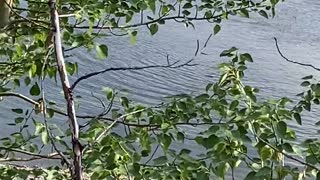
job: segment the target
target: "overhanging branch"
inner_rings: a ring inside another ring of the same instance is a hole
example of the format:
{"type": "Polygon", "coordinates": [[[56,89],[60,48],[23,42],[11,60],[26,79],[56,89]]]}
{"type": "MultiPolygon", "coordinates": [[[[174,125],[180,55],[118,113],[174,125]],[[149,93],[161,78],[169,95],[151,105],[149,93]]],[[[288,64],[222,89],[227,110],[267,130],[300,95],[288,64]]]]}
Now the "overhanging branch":
{"type": "Polygon", "coordinates": [[[179,12],[178,15],[172,16],[166,16],[164,17],[162,16],[153,20],[152,20],[145,22],[140,22],[135,24],[120,26],[100,26],[98,25],[90,27],[91,26],[73,26],[73,28],[84,29],[92,28],[95,29],[125,29],[137,27],[142,26],[147,26],[151,24],[156,23],[160,21],[172,20],[176,20],[195,21],[207,21],[219,19],[228,14],[231,12],[235,12],[250,8],[255,6],[245,6],[247,7],[243,7],[227,11],[224,13],[219,14],[214,16],[208,17],[196,17],[198,16],[193,17],[189,17],[182,15],[181,16],[179,12]]]}
{"type": "Polygon", "coordinates": [[[40,103],[39,102],[32,99],[24,95],[18,93],[10,92],[0,92],[0,97],[11,96],[19,98],[36,106],[40,106],[40,103]]]}
{"type": "Polygon", "coordinates": [[[287,61],[291,63],[296,64],[307,67],[310,67],[314,69],[315,70],[320,71],[320,68],[318,68],[311,64],[303,63],[295,61],[293,61],[284,56],[279,47],[278,42],[276,37],[274,37],[275,42],[277,50],[281,57],[287,61]]]}
{"type": "Polygon", "coordinates": [[[78,84],[82,81],[86,79],[90,78],[97,75],[105,73],[111,71],[118,71],[135,70],[149,69],[154,68],[179,68],[185,66],[194,66],[198,64],[190,64],[191,61],[188,61],[188,62],[178,65],[176,65],[177,62],[171,64],[165,65],[158,65],[142,66],[126,67],[108,68],[103,70],[90,73],[83,76],[82,76],[75,81],[72,85],[70,89],[73,90],[76,86],[78,84]]]}

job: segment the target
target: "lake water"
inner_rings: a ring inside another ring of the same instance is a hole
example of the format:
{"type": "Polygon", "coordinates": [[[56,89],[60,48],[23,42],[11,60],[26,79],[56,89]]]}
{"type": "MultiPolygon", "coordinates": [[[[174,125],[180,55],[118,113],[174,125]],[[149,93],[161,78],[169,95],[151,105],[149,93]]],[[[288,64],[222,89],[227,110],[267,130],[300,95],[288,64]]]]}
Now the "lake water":
{"type": "MultiPolygon", "coordinates": [[[[320,68],[320,43],[319,22],[320,12],[320,1],[314,0],[290,0],[279,5],[275,19],[266,19],[262,17],[242,18],[233,18],[222,23],[222,31],[216,36],[212,37],[204,51],[207,55],[200,55],[195,58],[195,62],[200,64],[194,67],[185,67],[178,69],[150,69],[138,71],[125,71],[109,72],[82,82],[75,93],[83,97],[79,100],[81,106],[78,112],[82,114],[97,113],[101,111],[101,104],[91,96],[91,92],[96,94],[101,93],[102,87],[110,87],[120,90],[126,90],[126,94],[135,101],[152,105],[161,102],[165,96],[181,93],[191,93],[196,94],[202,92],[207,83],[217,80],[219,73],[216,66],[223,61],[219,56],[220,52],[233,46],[238,47],[240,51],[250,53],[256,63],[250,64],[246,76],[246,83],[253,86],[260,88],[260,97],[264,99],[286,96],[293,98],[302,90],[299,86],[302,77],[312,74],[316,75],[320,73],[314,70],[289,63],[282,59],[276,49],[273,37],[277,37],[282,51],[289,59],[305,63],[311,63],[320,68]]],[[[164,25],[159,27],[159,32],[151,38],[147,29],[140,29],[137,44],[133,46],[129,44],[129,40],[124,37],[117,37],[107,38],[99,41],[108,45],[109,49],[109,57],[103,61],[96,60],[94,54],[79,50],[72,53],[73,57],[70,60],[79,62],[79,76],[94,71],[100,70],[109,67],[123,67],[159,64],[166,64],[166,53],[172,61],[178,60],[186,61],[193,57],[196,47],[196,41],[200,39],[200,45],[204,43],[213,29],[213,25],[197,22],[195,30],[191,28],[185,28],[183,24],[168,22],[164,25]]],[[[317,136],[316,132],[318,128],[314,125],[320,112],[314,112],[303,117],[303,126],[292,125],[297,129],[297,135],[302,138],[317,136]]],[[[0,106],[1,112],[0,117],[2,126],[6,127],[6,123],[13,121],[12,114],[10,108],[17,108],[22,103],[14,99],[6,99],[0,106]]],[[[61,92],[60,84],[48,82],[46,89],[47,95],[58,102],[64,104],[63,96],[57,97],[56,93],[61,92]]],[[[5,127],[1,132],[3,137],[13,130],[5,127]]],[[[198,130],[195,128],[191,128],[189,133],[198,130]]]]}

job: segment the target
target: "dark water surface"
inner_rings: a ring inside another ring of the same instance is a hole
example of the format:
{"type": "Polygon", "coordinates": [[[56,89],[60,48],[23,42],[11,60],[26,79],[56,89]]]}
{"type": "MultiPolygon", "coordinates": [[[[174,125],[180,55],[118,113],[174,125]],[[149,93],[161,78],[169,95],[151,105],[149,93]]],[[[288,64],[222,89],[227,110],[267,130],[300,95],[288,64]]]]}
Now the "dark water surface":
{"type": "MultiPolygon", "coordinates": [[[[200,64],[194,67],[185,67],[178,69],[152,69],[137,71],[125,71],[109,72],[82,82],[75,93],[83,97],[78,101],[82,104],[79,110],[80,114],[97,113],[101,111],[101,105],[97,100],[91,97],[91,92],[100,93],[103,86],[127,90],[127,94],[135,101],[152,105],[161,102],[165,96],[180,93],[201,93],[207,83],[217,80],[219,73],[216,67],[222,60],[219,56],[220,52],[233,46],[237,47],[243,52],[250,52],[255,62],[250,65],[246,77],[247,84],[260,88],[260,96],[264,99],[286,96],[292,98],[302,90],[299,86],[301,77],[313,74],[317,76],[320,72],[288,63],[282,59],[276,50],[273,37],[277,37],[283,53],[292,60],[307,63],[320,67],[320,43],[319,22],[320,12],[320,1],[312,0],[290,0],[278,6],[276,18],[267,20],[261,17],[253,17],[249,19],[241,18],[233,18],[223,23],[221,32],[210,40],[204,52],[210,55],[200,55],[195,58],[195,62],[200,64]]],[[[117,37],[107,38],[99,41],[108,45],[109,49],[109,56],[107,60],[101,61],[95,60],[94,54],[79,50],[73,53],[72,60],[79,62],[79,75],[109,67],[123,67],[159,64],[166,64],[166,53],[172,61],[178,60],[186,61],[193,57],[196,47],[196,41],[200,39],[200,45],[204,43],[214,27],[211,24],[196,22],[196,30],[185,28],[182,24],[168,23],[160,27],[159,32],[152,38],[146,28],[139,31],[137,44],[133,46],[129,44],[129,40],[124,37],[117,37]]],[[[14,130],[5,124],[13,121],[13,114],[10,109],[19,107],[21,102],[14,99],[6,99],[0,105],[0,117],[2,128],[1,134],[3,137],[14,130]]],[[[303,126],[292,125],[297,129],[298,137],[308,137],[317,136],[316,132],[318,128],[314,125],[320,112],[314,112],[303,117],[303,126]]],[[[51,98],[64,105],[60,84],[48,82],[46,86],[47,95],[51,98]],[[60,92],[61,96],[57,97],[56,93],[60,92]]],[[[192,127],[189,131],[190,135],[198,129],[192,127]]]]}

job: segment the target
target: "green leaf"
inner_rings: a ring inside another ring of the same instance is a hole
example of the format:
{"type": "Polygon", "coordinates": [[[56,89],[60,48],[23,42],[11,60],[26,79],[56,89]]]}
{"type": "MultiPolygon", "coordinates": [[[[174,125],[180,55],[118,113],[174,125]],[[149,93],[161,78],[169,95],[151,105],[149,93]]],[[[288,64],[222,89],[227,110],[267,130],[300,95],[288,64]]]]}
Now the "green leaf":
{"type": "Polygon", "coordinates": [[[262,160],[264,161],[271,158],[273,154],[273,150],[269,147],[268,146],[264,146],[260,151],[260,155],[262,160]]]}
{"type": "Polygon", "coordinates": [[[233,100],[235,101],[232,101],[229,107],[230,110],[235,110],[235,108],[239,105],[239,101],[237,100],[233,100]]]}
{"type": "Polygon", "coordinates": [[[14,81],[13,81],[16,86],[20,87],[20,83],[19,79],[14,79],[14,81]]]}
{"type": "Polygon", "coordinates": [[[186,16],[189,16],[191,13],[189,11],[185,10],[181,12],[186,16]]]}
{"type": "Polygon", "coordinates": [[[183,9],[188,9],[193,7],[194,6],[190,3],[186,3],[183,7],[183,9]]]}
{"type": "Polygon", "coordinates": [[[39,135],[41,133],[45,130],[45,128],[43,124],[38,122],[35,122],[35,135],[39,135]]]}
{"type": "Polygon", "coordinates": [[[136,177],[140,176],[140,171],[139,173],[140,169],[140,165],[137,163],[132,163],[134,164],[130,165],[128,169],[130,174],[134,175],[132,176],[138,176],[136,177]]]}
{"type": "Polygon", "coordinates": [[[37,83],[37,82],[31,87],[30,91],[30,95],[34,96],[38,96],[40,93],[40,89],[37,83]]]}
{"type": "Polygon", "coordinates": [[[182,132],[178,132],[177,135],[177,140],[182,142],[183,144],[185,136],[184,135],[182,132]]]}
{"type": "Polygon", "coordinates": [[[285,151],[290,153],[294,152],[293,148],[292,148],[291,144],[288,143],[284,143],[282,146],[285,151]]]}
{"type": "Polygon", "coordinates": [[[310,82],[309,81],[305,81],[301,83],[301,86],[305,87],[310,85],[310,82]]]}
{"type": "Polygon", "coordinates": [[[149,7],[152,11],[154,15],[156,10],[156,5],[155,1],[147,1],[149,7]]]}
{"type": "Polygon", "coordinates": [[[213,83],[208,83],[206,87],[206,91],[210,91],[209,90],[213,85],[213,83]]]}
{"type": "Polygon", "coordinates": [[[125,97],[120,97],[120,101],[122,106],[126,108],[130,107],[129,106],[129,100],[125,97]]]}
{"type": "Polygon", "coordinates": [[[255,176],[256,172],[252,171],[249,173],[248,173],[244,180],[255,180],[258,178],[255,176]]]}
{"type": "Polygon", "coordinates": [[[227,50],[225,50],[220,53],[220,57],[227,56],[229,57],[233,55],[234,52],[238,50],[236,47],[233,47],[227,50]]]}
{"type": "Polygon", "coordinates": [[[299,113],[294,113],[293,115],[296,121],[299,125],[302,125],[301,117],[299,113]]]}
{"type": "Polygon", "coordinates": [[[24,80],[25,85],[28,86],[30,84],[31,80],[29,77],[26,77],[24,80]]]}
{"type": "Polygon", "coordinates": [[[203,102],[208,101],[206,100],[210,97],[209,96],[208,94],[202,94],[197,96],[193,99],[197,102],[203,102]]]}
{"type": "Polygon", "coordinates": [[[287,128],[287,124],[283,121],[279,121],[276,126],[276,129],[277,133],[280,138],[284,138],[286,134],[287,128]]]}
{"type": "Polygon", "coordinates": [[[169,147],[172,141],[171,137],[169,135],[165,134],[164,134],[160,140],[162,147],[163,145],[164,150],[168,150],[169,147]]]}
{"type": "Polygon", "coordinates": [[[268,13],[267,15],[266,11],[262,10],[261,9],[258,13],[262,16],[266,18],[267,20],[268,18],[268,13]]]}
{"type": "Polygon", "coordinates": [[[67,72],[71,75],[73,75],[77,70],[77,64],[75,63],[67,62],[66,65],[67,72]]]}
{"type": "Polygon", "coordinates": [[[308,80],[313,78],[313,75],[308,75],[310,76],[306,76],[301,79],[305,80],[308,80]]]}
{"type": "Polygon", "coordinates": [[[158,29],[158,25],[156,24],[151,24],[149,29],[152,36],[153,35],[156,33],[157,33],[158,29]]]}
{"type": "Polygon", "coordinates": [[[108,87],[104,87],[103,90],[105,93],[108,100],[111,100],[113,96],[114,92],[113,94],[113,89],[112,89],[108,87]]]}
{"type": "Polygon", "coordinates": [[[202,145],[207,149],[213,148],[220,140],[218,136],[217,138],[217,136],[213,134],[211,135],[207,138],[205,138],[202,140],[200,141],[202,141],[202,145]]]}
{"type": "Polygon", "coordinates": [[[22,117],[19,117],[15,118],[15,123],[18,124],[22,122],[23,122],[24,118],[22,117]]]}
{"type": "Polygon", "coordinates": [[[220,25],[218,24],[215,25],[213,31],[214,29],[214,35],[216,35],[221,29],[220,25]]]}
{"type": "Polygon", "coordinates": [[[312,155],[310,155],[306,157],[306,162],[314,165],[318,163],[317,159],[312,155]]]}
{"type": "Polygon", "coordinates": [[[165,123],[161,124],[161,129],[166,129],[171,126],[170,125],[169,123],[168,123],[165,123]]]}
{"type": "Polygon", "coordinates": [[[23,110],[21,109],[11,109],[12,111],[18,114],[22,114],[23,112],[23,110]]]}
{"type": "Polygon", "coordinates": [[[108,54],[108,47],[105,45],[98,45],[100,46],[96,46],[96,48],[97,54],[99,59],[102,59],[107,58],[108,54]]]}
{"type": "Polygon", "coordinates": [[[271,0],[271,4],[274,6],[280,1],[278,0],[271,0]]]}
{"type": "Polygon", "coordinates": [[[30,77],[34,77],[36,75],[37,69],[37,65],[36,64],[32,64],[30,70],[29,71],[29,75],[30,77]]]}
{"type": "MultiPolygon", "coordinates": [[[[264,167],[260,169],[259,170],[255,175],[257,177],[268,177],[266,176],[270,175],[271,169],[270,167],[264,167]]],[[[256,178],[259,179],[261,178],[256,178]]]]}
{"type": "Polygon", "coordinates": [[[238,11],[239,15],[244,17],[249,18],[249,13],[247,9],[240,9],[242,10],[238,11]]]}
{"type": "Polygon", "coordinates": [[[42,134],[41,138],[43,143],[46,144],[48,144],[49,139],[47,131],[44,130],[42,133],[42,134]]]}
{"type": "Polygon", "coordinates": [[[253,62],[253,60],[250,54],[246,53],[240,55],[240,59],[243,61],[253,62]]]}

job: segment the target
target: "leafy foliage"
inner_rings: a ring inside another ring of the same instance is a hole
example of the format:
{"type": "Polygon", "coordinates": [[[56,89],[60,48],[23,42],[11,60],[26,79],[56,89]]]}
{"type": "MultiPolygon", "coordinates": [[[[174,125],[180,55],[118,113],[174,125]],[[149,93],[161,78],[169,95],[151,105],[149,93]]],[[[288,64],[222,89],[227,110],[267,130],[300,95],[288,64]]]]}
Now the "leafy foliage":
{"type": "MultiPolygon", "coordinates": [[[[102,114],[77,117],[88,120],[81,128],[80,136],[83,147],[83,167],[87,177],[93,179],[171,179],[223,179],[236,176],[237,169],[245,167],[247,171],[246,179],[283,179],[288,176],[294,179],[313,177],[319,178],[320,143],[318,139],[309,139],[300,143],[291,127],[292,123],[303,124],[303,114],[311,111],[313,105],[320,104],[320,83],[311,76],[304,77],[301,85],[306,90],[299,94],[300,99],[297,103],[287,98],[264,101],[257,98],[258,89],[247,85],[243,81],[247,64],[254,62],[250,54],[240,52],[235,46],[219,54],[227,60],[219,66],[221,75],[218,81],[208,83],[203,93],[193,96],[185,94],[172,96],[169,101],[158,106],[148,107],[134,103],[111,88],[105,88],[104,92],[108,106],[102,114]],[[197,133],[192,134],[187,130],[191,127],[196,128],[197,133]],[[192,144],[195,148],[189,149],[184,143],[192,144]],[[119,103],[121,108],[112,107],[114,103],[119,103]]],[[[16,114],[9,126],[15,127],[16,132],[0,139],[1,143],[0,150],[0,162],[29,161],[43,159],[54,161],[60,161],[62,165],[50,165],[44,169],[2,165],[0,169],[0,179],[8,179],[34,177],[43,177],[47,179],[70,179],[69,162],[72,158],[72,145],[70,141],[71,131],[53,122],[54,117],[64,117],[68,116],[43,92],[43,79],[56,81],[57,69],[55,58],[50,41],[49,27],[50,21],[48,3],[40,1],[19,1],[14,8],[11,24],[0,31],[0,96],[15,96],[32,103],[34,107],[19,105],[11,111],[16,114]],[[13,91],[19,92],[20,87],[29,89],[29,95],[40,99],[36,101],[13,91]],[[54,151],[47,155],[43,151],[54,151]],[[45,117],[39,116],[46,111],[45,117]]],[[[90,50],[95,49],[99,59],[107,59],[109,53],[108,44],[98,44],[95,39],[115,35],[128,35],[132,44],[137,41],[139,27],[144,26],[148,28],[151,35],[155,35],[167,22],[173,20],[186,26],[195,28],[194,21],[204,20],[213,24],[213,35],[222,31],[220,24],[224,20],[237,15],[249,19],[254,12],[266,18],[275,13],[275,7],[279,0],[243,1],[236,0],[224,1],[220,0],[190,1],[185,0],[173,2],[149,0],[143,1],[125,1],[121,0],[91,1],[62,0],[58,2],[58,9],[61,16],[62,38],[66,59],[67,72],[71,75],[78,71],[77,63],[67,61],[68,52],[81,47],[90,50]]]]}

